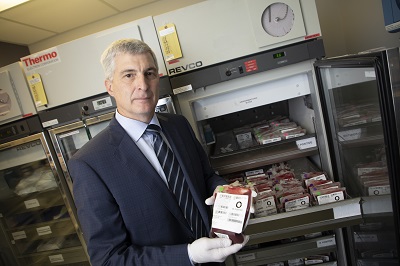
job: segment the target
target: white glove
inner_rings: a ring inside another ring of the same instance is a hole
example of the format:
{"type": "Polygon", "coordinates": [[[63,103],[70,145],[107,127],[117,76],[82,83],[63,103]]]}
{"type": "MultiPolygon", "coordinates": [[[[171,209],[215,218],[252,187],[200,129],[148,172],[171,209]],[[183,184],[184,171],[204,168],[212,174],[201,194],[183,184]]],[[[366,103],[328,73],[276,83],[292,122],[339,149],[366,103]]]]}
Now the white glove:
{"type": "Polygon", "coordinates": [[[248,242],[250,236],[245,236],[244,242],[239,244],[232,244],[231,240],[227,238],[211,238],[203,237],[199,239],[188,245],[188,254],[193,263],[223,262],[228,256],[237,252],[248,242]]]}

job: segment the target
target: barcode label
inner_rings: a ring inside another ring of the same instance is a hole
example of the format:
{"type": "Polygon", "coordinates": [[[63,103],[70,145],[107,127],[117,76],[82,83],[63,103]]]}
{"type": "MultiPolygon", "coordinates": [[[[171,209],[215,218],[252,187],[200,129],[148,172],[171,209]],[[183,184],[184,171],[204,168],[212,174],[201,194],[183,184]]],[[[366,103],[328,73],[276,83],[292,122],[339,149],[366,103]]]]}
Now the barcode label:
{"type": "Polygon", "coordinates": [[[62,254],[59,254],[55,255],[50,255],[49,257],[50,263],[55,263],[64,262],[64,260],[62,254]]]}
{"type": "Polygon", "coordinates": [[[36,199],[32,199],[30,200],[24,201],[24,202],[26,209],[28,209],[38,207],[40,206],[39,201],[36,199]]]}
{"type": "Polygon", "coordinates": [[[24,239],[27,238],[25,231],[19,231],[17,232],[13,232],[12,235],[14,240],[24,239]]]}
{"type": "Polygon", "coordinates": [[[240,195],[224,193],[217,193],[213,209],[212,227],[237,233],[241,233],[242,231],[247,209],[248,201],[248,195],[240,195]]]}
{"type": "Polygon", "coordinates": [[[43,226],[45,227],[36,228],[36,230],[39,236],[50,234],[52,234],[52,230],[51,230],[50,226],[43,226]]]}
{"type": "Polygon", "coordinates": [[[375,195],[386,195],[391,193],[389,185],[384,185],[382,186],[374,186],[368,187],[368,195],[372,196],[375,195]]]}

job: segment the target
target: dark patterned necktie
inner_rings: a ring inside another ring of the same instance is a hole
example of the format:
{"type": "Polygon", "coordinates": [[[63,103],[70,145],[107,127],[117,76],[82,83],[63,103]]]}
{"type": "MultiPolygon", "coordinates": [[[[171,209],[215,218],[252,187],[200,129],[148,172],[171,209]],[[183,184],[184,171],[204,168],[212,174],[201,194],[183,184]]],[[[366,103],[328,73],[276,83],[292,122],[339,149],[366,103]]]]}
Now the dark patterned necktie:
{"type": "Polygon", "coordinates": [[[173,192],[180,207],[186,219],[191,227],[197,238],[207,235],[205,231],[205,227],[203,223],[197,207],[195,204],[187,183],[178,161],[171,150],[161,136],[159,132],[161,129],[156,125],[150,123],[145,132],[153,136],[153,144],[154,150],[161,165],[169,185],[169,189],[173,192]]]}

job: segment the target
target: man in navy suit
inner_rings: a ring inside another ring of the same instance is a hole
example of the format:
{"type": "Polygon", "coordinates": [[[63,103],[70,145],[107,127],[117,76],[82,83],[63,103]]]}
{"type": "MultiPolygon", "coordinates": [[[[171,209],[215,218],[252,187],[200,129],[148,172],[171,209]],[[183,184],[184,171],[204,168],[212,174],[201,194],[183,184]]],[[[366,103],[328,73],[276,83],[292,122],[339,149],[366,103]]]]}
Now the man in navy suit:
{"type": "Polygon", "coordinates": [[[159,80],[158,67],[155,55],[148,45],[138,40],[124,39],[113,42],[102,55],[102,63],[105,73],[105,85],[108,92],[116,100],[117,108],[115,116],[107,127],[79,150],[68,162],[68,167],[73,180],[73,192],[79,219],[92,265],[190,265],[225,261],[226,257],[240,250],[246,244],[248,236],[243,244],[232,244],[230,239],[207,237],[210,228],[211,212],[205,201],[212,202],[212,195],[217,186],[226,183],[221,177],[215,174],[202,147],[186,119],[179,115],[154,113],[159,94],[159,80]],[[184,213],[166,180],[166,176],[153,149],[154,138],[146,129],[149,124],[158,126],[163,140],[173,152],[181,168],[196,210],[205,229],[200,237],[196,235],[193,228],[187,220],[184,213]]]}

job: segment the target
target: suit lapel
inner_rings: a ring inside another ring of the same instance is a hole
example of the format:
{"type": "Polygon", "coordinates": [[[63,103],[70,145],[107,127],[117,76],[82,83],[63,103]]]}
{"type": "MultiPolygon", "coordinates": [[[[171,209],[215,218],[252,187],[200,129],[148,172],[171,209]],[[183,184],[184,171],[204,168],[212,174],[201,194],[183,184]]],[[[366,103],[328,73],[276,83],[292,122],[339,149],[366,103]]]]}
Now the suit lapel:
{"type": "Polygon", "coordinates": [[[118,144],[118,155],[121,159],[121,163],[125,165],[134,178],[140,178],[140,182],[145,186],[154,197],[156,199],[160,201],[160,206],[162,205],[169,209],[172,214],[180,221],[189,232],[191,232],[190,228],[179,207],[172,192],[168,188],[162,179],[154,169],[153,167],[137,146],[120,125],[116,122],[117,126],[113,129],[118,131],[122,130],[121,140],[118,144]]]}

